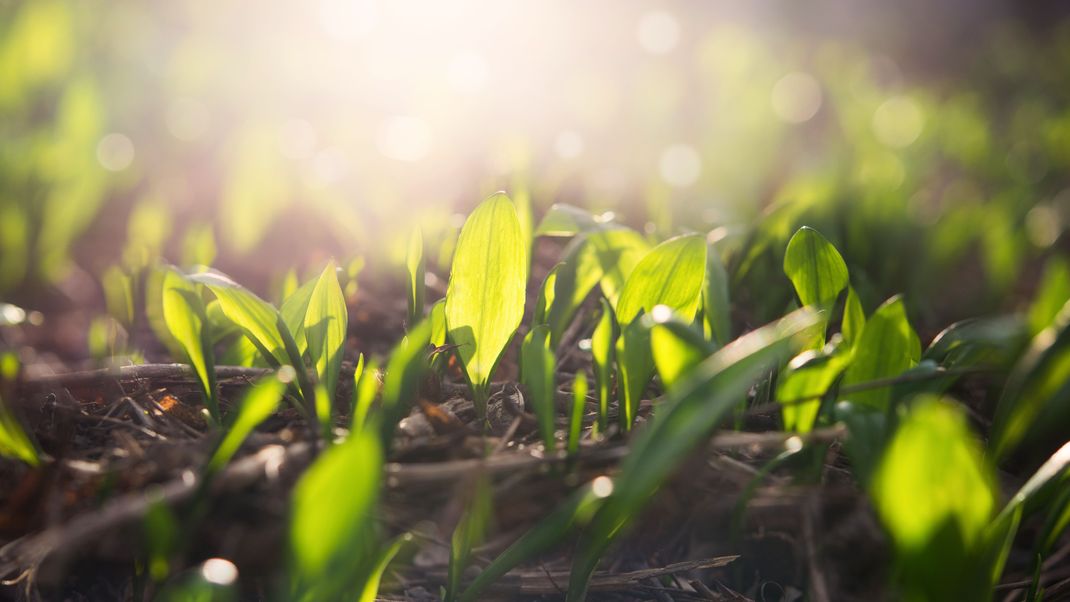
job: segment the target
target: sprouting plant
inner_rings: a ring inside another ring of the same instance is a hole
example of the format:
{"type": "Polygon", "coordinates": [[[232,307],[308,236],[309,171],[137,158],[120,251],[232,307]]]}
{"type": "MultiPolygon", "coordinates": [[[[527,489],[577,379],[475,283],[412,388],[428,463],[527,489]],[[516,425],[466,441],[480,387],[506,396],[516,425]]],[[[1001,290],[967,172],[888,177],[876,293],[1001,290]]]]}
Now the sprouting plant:
{"type": "Polygon", "coordinates": [[[404,539],[384,544],[375,517],[382,477],[383,454],[377,429],[363,429],[353,433],[346,441],[325,451],[298,481],[293,493],[289,533],[290,583],[288,599],[299,601],[332,600],[372,601],[375,597],[382,573],[404,539]]]}
{"type": "Polygon", "coordinates": [[[702,294],[702,307],[705,335],[719,347],[728,343],[731,339],[729,279],[724,263],[715,246],[710,245],[707,252],[706,277],[702,294]]]}
{"type": "Polygon", "coordinates": [[[479,420],[484,420],[491,375],[522,319],[524,310],[527,266],[527,254],[515,208],[505,193],[498,193],[485,200],[466,220],[455,250],[445,304],[445,313],[449,339],[454,345],[472,390],[479,420]]]}
{"type": "Polygon", "coordinates": [[[182,347],[200,382],[206,405],[213,421],[220,423],[221,417],[216,388],[214,353],[205,305],[199,286],[189,280],[174,269],[167,269],[163,279],[162,307],[164,320],[169,331],[174,338],[182,347]]]}
{"type": "Polygon", "coordinates": [[[335,265],[332,260],[322,272],[310,297],[304,319],[304,330],[308,345],[308,350],[317,375],[316,414],[320,422],[323,439],[330,440],[332,402],[337,386],[348,326],[348,314],[345,300],[337,278],[335,265]]]}
{"type": "MultiPolygon", "coordinates": [[[[0,455],[6,456],[20,460],[31,466],[38,466],[41,462],[40,454],[34,441],[26,431],[4,399],[0,396],[0,455]]],[[[13,353],[2,353],[0,357],[0,381],[12,382],[16,377],[20,368],[17,356],[13,353]]]]}
{"type": "Polygon", "coordinates": [[[601,315],[593,332],[591,340],[591,349],[598,395],[599,406],[597,427],[600,433],[604,433],[608,425],[608,413],[609,403],[612,393],[612,383],[615,342],[619,334],[616,319],[611,305],[607,299],[601,299],[602,310],[601,315]]]}
{"type": "Polygon", "coordinates": [[[639,405],[639,399],[654,371],[654,363],[649,346],[649,336],[645,328],[637,319],[641,314],[650,312],[655,306],[663,305],[678,313],[685,319],[691,320],[697,311],[705,278],[707,246],[703,237],[693,235],[674,238],[660,244],[641,260],[628,277],[615,308],[621,332],[617,345],[622,429],[630,429],[639,405]]]}
{"type": "Polygon", "coordinates": [[[406,257],[408,295],[407,299],[408,307],[408,317],[407,324],[411,326],[416,324],[423,319],[425,298],[425,278],[426,262],[424,256],[424,243],[422,233],[419,228],[415,228],[410,237],[406,257]]]}
{"type": "MultiPolygon", "coordinates": [[[[848,284],[848,272],[845,262],[835,247],[816,230],[804,226],[798,230],[788,243],[784,256],[783,270],[793,284],[800,301],[805,307],[811,305],[827,311],[848,284]]],[[[819,348],[825,343],[824,330],[827,320],[821,324],[821,331],[814,337],[813,348],[819,348]]]]}
{"type": "Polygon", "coordinates": [[[209,460],[206,469],[208,475],[217,474],[230,460],[245,440],[257,426],[275,412],[282,398],[286,385],[292,381],[295,375],[293,368],[286,366],[273,375],[264,378],[255,384],[245,395],[237,411],[237,415],[216,447],[209,460]]]}
{"type": "Polygon", "coordinates": [[[580,437],[582,429],[583,417],[586,401],[588,387],[586,374],[578,371],[573,382],[573,397],[570,415],[568,443],[567,448],[569,456],[573,457],[578,453],[580,437]]]}
{"type": "Polygon", "coordinates": [[[682,459],[735,407],[762,373],[785,360],[801,344],[800,338],[818,323],[819,318],[811,311],[799,310],[777,322],[749,333],[723,348],[696,366],[671,390],[653,420],[637,436],[627,457],[623,460],[611,494],[595,515],[581,538],[574,557],[567,600],[584,600],[589,579],[606,549],[647,502],[682,459]]]}
{"type": "MultiPolygon", "coordinates": [[[[407,336],[392,350],[387,366],[386,375],[383,381],[379,417],[382,444],[385,449],[389,449],[396,426],[409,411],[415,403],[423,377],[429,369],[428,344],[432,326],[427,319],[411,328],[407,336]]],[[[366,408],[374,396],[374,389],[363,389],[374,385],[370,382],[365,386],[362,382],[359,400],[361,421],[367,423],[368,412],[366,408]]],[[[374,378],[374,374],[369,374],[369,378],[374,378]]]]}
{"type": "Polygon", "coordinates": [[[549,346],[549,328],[544,324],[532,329],[523,340],[520,353],[521,374],[520,379],[538,421],[539,430],[547,453],[553,452],[555,448],[554,430],[555,404],[555,357],[549,346]]]}
{"type": "Polygon", "coordinates": [[[451,538],[447,585],[445,597],[446,602],[455,601],[460,591],[461,577],[470,560],[472,550],[483,542],[492,516],[492,488],[486,475],[478,475],[470,492],[465,511],[455,528],[451,538]]]}
{"type": "MultiPolygon", "coordinates": [[[[844,386],[885,378],[896,377],[918,363],[921,353],[920,342],[907,317],[905,307],[900,297],[894,297],[883,304],[865,321],[853,350],[851,361],[843,376],[844,386]]],[[[852,394],[849,399],[856,404],[882,411],[886,409],[892,398],[890,388],[878,388],[852,394]]]]}

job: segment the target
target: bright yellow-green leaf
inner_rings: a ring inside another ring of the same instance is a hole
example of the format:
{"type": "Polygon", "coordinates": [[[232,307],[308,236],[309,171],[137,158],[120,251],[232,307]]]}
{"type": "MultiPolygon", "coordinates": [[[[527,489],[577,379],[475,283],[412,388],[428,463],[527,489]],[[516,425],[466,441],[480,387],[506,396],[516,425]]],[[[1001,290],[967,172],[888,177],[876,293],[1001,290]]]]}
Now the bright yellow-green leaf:
{"type": "Polygon", "coordinates": [[[406,255],[406,266],[408,274],[408,325],[413,326],[422,320],[424,311],[425,288],[425,266],[423,237],[420,228],[415,228],[410,237],[406,255]]]}
{"type": "Polygon", "coordinates": [[[454,530],[451,540],[447,588],[445,598],[446,602],[452,602],[460,592],[460,583],[461,577],[470,560],[472,550],[483,542],[492,516],[493,508],[492,490],[489,481],[485,475],[480,475],[471,489],[471,494],[465,513],[454,530]]]}
{"type": "Polygon", "coordinates": [[[845,303],[841,327],[841,332],[845,344],[849,345],[853,345],[860,335],[864,327],[866,320],[865,313],[860,301],[853,287],[848,286],[848,291],[845,303]]]}
{"type": "Polygon", "coordinates": [[[694,234],[671,239],[660,244],[642,259],[628,277],[616,306],[616,316],[622,326],[629,324],[641,312],[650,312],[656,305],[665,305],[686,320],[692,319],[697,309],[705,277],[707,246],[703,237],[694,234]]]}
{"type": "Polygon", "coordinates": [[[308,349],[308,343],[305,330],[305,319],[308,309],[309,302],[318,283],[318,279],[312,279],[295,289],[283,300],[279,310],[284,322],[290,330],[299,351],[303,355],[308,349]]]}
{"type": "Polygon", "coordinates": [[[604,432],[608,425],[607,417],[609,402],[612,390],[612,382],[615,342],[618,336],[617,325],[612,306],[606,299],[601,299],[602,313],[591,339],[591,349],[597,385],[599,390],[599,411],[598,426],[600,432],[604,432]]]}
{"type": "Polygon", "coordinates": [[[588,386],[587,378],[585,372],[580,371],[576,375],[573,384],[573,401],[570,416],[569,426],[568,445],[567,447],[569,456],[573,456],[579,451],[579,441],[582,429],[583,414],[585,409],[588,386]]]}
{"type": "Polygon", "coordinates": [[[703,334],[690,325],[676,318],[661,319],[650,329],[651,347],[657,371],[665,387],[670,388],[679,382],[693,368],[715,351],[712,345],[704,338],[703,334]]]}
{"type": "Polygon", "coordinates": [[[247,392],[242,401],[236,418],[214,452],[208,464],[209,473],[216,473],[228,463],[244,441],[257,426],[276,411],[287,383],[293,376],[292,369],[284,368],[279,375],[268,376],[257,383],[247,392]]]}
{"type": "Polygon", "coordinates": [[[348,327],[348,312],[345,300],[337,278],[335,264],[331,260],[321,274],[310,298],[304,320],[304,329],[308,344],[308,350],[317,374],[318,381],[324,386],[329,399],[333,399],[337,384],[348,327]]]}
{"type": "Polygon", "coordinates": [[[848,271],[843,259],[833,245],[818,232],[810,227],[801,227],[788,243],[784,261],[784,271],[792,282],[803,305],[821,305],[830,304],[848,284],[848,271]]]}
{"type": "Polygon", "coordinates": [[[723,262],[721,258],[714,248],[708,248],[707,255],[706,278],[703,289],[702,298],[703,316],[707,334],[719,347],[729,343],[731,330],[730,313],[729,278],[723,262]]]}
{"type": "Polygon", "coordinates": [[[284,341],[278,326],[284,324],[277,310],[268,303],[221,273],[213,271],[190,275],[189,279],[205,285],[216,295],[223,313],[233,322],[268,356],[278,364],[292,363],[286,351],[284,341]]]}
{"type": "MultiPolygon", "coordinates": [[[[853,358],[845,373],[843,382],[844,386],[898,376],[916,364],[920,355],[920,343],[910,324],[901,298],[893,297],[880,306],[866,322],[855,345],[853,358]]],[[[883,387],[853,393],[848,399],[858,404],[877,409],[885,409],[891,397],[891,387],[883,387]]]]}
{"type": "Polygon", "coordinates": [[[1031,333],[1035,335],[1051,324],[1059,312],[1070,298],[1070,267],[1065,259],[1059,256],[1055,256],[1047,262],[1037,293],[1028,313],[1028,321],[1031,333]]]}
{"type": "Polygon", "coordinates": [[[210,334],[207,330],[207,320],[204,302],[197,287],[185,277],[172,269],[167,269],[163,279],[162,305],[164,321],[171,334],[182,347],[200,382],[207,406],[214,420],[218,422],[221,418],[217,401],[215,382],[214,354],[211,345],[210,334]]]}
{"type": "Polygon", "coordinates": [[[473,390],[479,414],[483,417],[491,374],[522,319],[525,305],[525,280],[527,255],[515,209],[507,196],[499,192],[483,202],[468,218],[461,232],[454,256],[446,299],[445,310],[449,340],[457,346],[457,352],[473,390]]]}
{"type": "Polygon", "coordinates": [[[778,385],[777,400],[783,404],[782,413],[785,430],[807,433],[813,428],[821,405],[821,399],[841,374],[851,359],[850,353],[838,347],[830,356],[812,350],[802,353],[790,363],[788,370],[781,375],[778,385]]]}
{"type": "Polygon", "coordinates": [[[40,457],[36,447],[20,423],[1,397],[0,399],[0,455],[18,459],[32,466],[38,466],[40,462],[40,457]]]}
{"type": "Polygon", "coordinates": [[[377,432],[372,428],[355,432],[344,442],[325,451],[300,479],[294,489],[290,529],[291,558],[295,600],[319,600],[340,599],[342,594],[360,590],[373,567],[377,556],[378,534],[374,518],[380,488],[383,457],[377,432]]]}
{"type": "Polygon", "coordinates": [[[927,395],[914,402],[888,445],[871,481],[870,490],[875,508],[897,551],[902,574],[899,580],[908,598],[925,600],[952,599],[940,596],[980,577],[972,559],[981,547],[986,547],[985,534],[994,514],[997,499],[994,475],[983,460],[980,447],[971,433],[961,410],[952,403],[927,395]]]}
{"type": "Polygon", "coordinates": [[[549,330],[547,326],[540,325],[531,330],[526,336],[521,346],[520,360],[521,364],[521,382],[524,387],[527,399],[537,418],[539,428],[547,453],[554,452],[555,387],[554,382],[555,360],[553,352],[549,349],[549,330]]]}

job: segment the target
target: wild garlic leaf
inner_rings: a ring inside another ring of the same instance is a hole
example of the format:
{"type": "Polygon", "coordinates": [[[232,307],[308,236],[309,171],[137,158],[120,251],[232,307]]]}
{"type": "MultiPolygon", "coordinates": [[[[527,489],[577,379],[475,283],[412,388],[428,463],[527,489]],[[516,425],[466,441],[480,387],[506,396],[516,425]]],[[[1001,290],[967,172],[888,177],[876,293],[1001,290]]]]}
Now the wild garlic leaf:
{"type": "Polygon", "coordinates": [[[210,458],[207,467],[209,474],[216,474],[225,466],[256,427],[275,412],[280,402],[286,386],[293,376],[292,369],[283,368],[278,374],[265,377],[259,381],[245,394],[239,407],[237,415],[210,458]]]}
{"type": "Polygon", "coordinates": [[[618,321],[623,326],[628,324],[642,312],[649,313],[656,305],[665,305],[686,320],[693,319],[698,306],[706,269],[707,246],[704,237],[696,235],[686,235],[667,240],[656,247],[639,262],[628,277],[615,308],[618,321]]]}
{"type": "Polygon", "coordinates": [[[608,425],[608,408],[612,390],[612,376],[613,372],[615,343],[619,334],[615,317],[612,306],[607,299],[601,299],[602,312],[591,338],[591,349],[599,398],[599,406],[598,427],[600,432],[604,432],[608,425]]]}
{"type": "Polygon", "coordinates": [[[292,595],[289,599],[305,601],[339,599],[361,589],[374,568],[378,557],[379,536],[375,518],[381,484],[383,457],[378,434],[373,428],[353,432],[345,442],[327,449],[304,474],[294,488],[290,526],[290,543],[292,595]]]}
{"type": "Polygon", "coordinates": [[[180,344],[196,373],[204,395],[206,404],[213,419],[218,423],[221,419],[217,396],[214,357],[204,302],[196,285],[173,269],[167,269],[163,279],[162,306],[164,321],[172,336],[180,344]]]}
{"type": "Polygon", "coordinates": [[[666,389],[675,386],[688,372],[716,350],[710,342],[705,339],[704,335],[690,324],[671,316],[652,325],[650,331],[651,347],[657,371],[666,389]]]}
{"type": "Polygon", "coordinates": [[[336,390],[348,327],[348,312],[344,296],[338,281],[335,264],[331,260],[321,274],[310,298],[304,320],[304,328],[308,344],[308,352],[315,368],[318,380],[325,388],[328,396],[332,400],[336,390]]]}
{"type": "Polygon", "coordinates": [[[536,229],[534,236],[562,237],[573,236],[599,227],[598,223],[589,211],[567,204],[558,203],[551,206],[536,229]]]}
{"type": "Polygon", "coordinates": [[[1059,256],[1054,256],[1046,264],[1033,302],[1028,311],[1028,322],[1031,332],[1034,336],[1051,324],[1062,308],[1070,298],[1070,266],[1064,258],[1059,256]]]}
{"type": "Polygon", "coordinates": [[[479,417],[484,417],[491,374],[523,317],[525,301],[527,251],[524,247],[515,208],[505,194],[498,193],[485,200],[468,218],[462,229],[454,256],[446,298],[445,312],[449,339],[457,348],[457,353],[473,391],[479,417]]]}
{"type": "Polygon", "coordinates": [[[555,287],[558,273],[564,264],[562,261],[553,267],[544,279],[540,288],[533,314],[532,322],[533,326],[548,324],[550,309],[555,304],[555,287]]]}
{"type": "Polygon", "coordinates": [[[853,345],[860,335],[864,327],[866,320],[865,312],[855,290],[852,286],[848,286],[848,291],[845,303],[841,326],[841,332],[845,344],[849,346],[853,345]]]}
{"type": "MultiPolygon", "coordinates": [[[[916,364],[920,358],[920,342],[909,322],[902,299],[896,296],[883,303],[867,320],[854,347],[853,358],[844,375],[843,385],[846,386],[898,376],[916,364]]],[[[885,410],[891,398],[891,387],[884,387],[855,392],[846,398],[859,405],[879,410],[885,410]]]]}
{"type": "MultiPolygon", "coordinates": [[[[883,454],[869,487],[875,508],[897,551],[902,574],[897,578],[909,598],[934,600],[957,599],[964,584],[977,583],[979,568],[971,560],[986,544],[985,533],[996,509],[997,491],[994,473],[984,462],[979,444],[969,429],[963,412],[951,402],[932,396],[923,396],[905,409],[899,426],[883,454]]],[[[971,595],[967,599],[982,599],[971,595]]]]}
{"type": "Polygon", "coordinates": [[[318,282],[317,277],[312,279],[298,287],[283,300],[279,310],[284,322],[290,330],[299,351],[303,355],[308,351],[308,344],[305,331],[305,317],[307,313],[308,306],[318,282]]]}
{"type": "Polygon", "coordinates": [[[552,453],[555,449],[554,431],[555,427],[554,422],[556,413],[554,373],[555,369],[555,357],[549,346],[549,328],[544,325],[534,327],[522,341],[520,358],[521,368],[521,382],[527,395],[526,399],[537,418],[539,430],[547,453],[552,453]]]}
{"type": "Polygon", "coordinates": [[[0,455],[20,460],[31,466],[37,467],[41,462],[40,455],[37,448],[28,434],[4,400],[0,397],[0,455]]]}
{"type": "MultiPolygon", "coordinates": [[[[283,323],[279,313],[273,306],[220,272],[211,271],[189,275],[189,279],[207,286],[217,298],[224,314],[244,332],[258,347],[266,355],[273,359],[276,365],[289,364],[291,360],[286,351],[283,337],[280,333],[279,324],[283,323]]],[[[298,363],[295,368],[302,364],[298,363]]]]}
{"type": "Polygon", "coordinates": [[[777,400],[783,404],[782,413],[785,430],[803,433],[811,431],[817,418],[822,402],[821,397],[825,395],[840,376],[852,358],[845,342],[830,353],[811,350],[797,356],[778,380],[777,400]]]}
{"type": "Polygon", "coordinates": [[[456,600],[460,590],[461,577],[470,560],[473,549],[482,544],[485,538],[493,512],[492,488],[486,475],[480,475],[470,490],[471,495],[465,512],[455,529],[451,538],[447,588],[445,598],[446,602],[456,600]]]}
{"type": "Polygon", "coordinates": [[[423,319],[426,289],[425,281],[426,263],[424,256],[424,243],[421,229],[416,227],[410,236],[406,256],[406,261],[408,293],[407,301],[408,305],[408,325],[413,326],[423,319]]]}
{"type": "Polygon", "coordinates": [[[703,288],[702,299],[703,318],[708,337],[719,347],[728,343],[731,335],[729,282],[729,278],[722,259],[714,247],[710,247],[707,251],[706,277],[703,288]]]}
{"type": "Polygon", "coordinates": [[[804,226],[798,230],[788,243],[784,258],[784,271],[793,284],[800,300],[803,305],[824,305],[831,304],[848,284],[848,272],[845,262],[835,247],[816,230],[804,226]]]}
{"type": "Polygon", "coordinates": [[[428,348],[431,326],[428,320],[424,320],[409,331],[406,337],[392,350],[383,382],[381,394],[381,435],[384,448],[389,450],[397,424],[406,416],[416,401],[422,379],[429,369],[428,348]]]}

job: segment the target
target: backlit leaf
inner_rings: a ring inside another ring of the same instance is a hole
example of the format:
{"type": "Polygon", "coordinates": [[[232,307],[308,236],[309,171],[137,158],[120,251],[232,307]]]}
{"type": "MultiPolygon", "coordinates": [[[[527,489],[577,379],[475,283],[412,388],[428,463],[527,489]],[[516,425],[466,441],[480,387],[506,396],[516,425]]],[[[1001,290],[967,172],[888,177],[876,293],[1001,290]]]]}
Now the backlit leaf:
{"type": "Polygon", "coordinates": [[[237,415],[212,455],[207,465],[209,473],[216,473],[228,463],[244,441],[255,428],[276,411],[287,383],[293,376],[292,369],[284,369],[279,374],[266,377],[253,386],[245,395],[238,409],[237,415]]]}
{"type": "Polygon", "coordinates": [[[164,320],[172,336],[182,347],[199,379],[207,406],[213,419],[218,422],[221,418],[217,400],[214,358],[204,302],[197,287],[182,275],[172,269],[167,269],[163,279],[162,307],[164,320]]]}
{"type": "Polygon", "coordinates": [[[525,299],[527,251],[524,247],[516,212],[508,197],[499,192],[483,202],[468,218],[461,232],[454,256],[446,299],[445,312],[450,342],[458,346],[457,352],[473,390],[479,416],[483,418],[491,374],[523,317],[525,299]]]}
{"type": "Polygon", "coordinates": [[[788,243],[784,258],[784,271],[792,282],[803,305],[821,305],[830,304],[848,284],[848,271],[844,261],[834,246],[817,231],[809,227],[801,227],[788,243]]]}
{"type": "MultiPolygon", "coordinates": [[[[893,297],[880,306],[866,322],[855,346],[852,361],[845,373],[843,383],[844,387],[859,383],[898,376],[916,364],[920,356],[920,343],[908,320],[902,300],[898,297],[893,297]]],[[[881,410],[885,409],[891,397],[891,388],[883,387],[852,393],[847,399],[858,404],[881,410]]]]}

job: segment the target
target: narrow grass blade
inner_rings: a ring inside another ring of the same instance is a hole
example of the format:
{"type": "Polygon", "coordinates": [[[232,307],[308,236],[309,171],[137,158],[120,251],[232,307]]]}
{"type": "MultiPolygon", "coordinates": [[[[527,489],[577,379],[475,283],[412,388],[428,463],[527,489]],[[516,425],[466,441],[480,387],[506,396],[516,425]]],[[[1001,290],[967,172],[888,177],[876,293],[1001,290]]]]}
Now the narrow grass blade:
{"type": "Polygon", "coordinates": [[[568,443],[567,449],[569,457],[573,457],[579,452],[579,441],[582,429],[582,423],[588,387],[586,374],[582,371],[577,373],[573,385],[573,400],[570,417],[568,443]]]}
{"type": "Polygon", "coordinates": [[[286,386],[294,377],[293,368],[283,368],[275,375],[266,377],[253,386],[244,397],[238,410],[237,416],[216,448],[207,465],[207,473],[216,474],[227,464],[248,436],[257,426],[275,412],[280,402],[286,386]]]}
{"type": "Polygon", "coordinates": [[[491,519],[493,498],[490,484],[485,475],[481,475],[474,484],[466,511],[454,531],[451,540],[448,574],[448,580],[445,598],[446,602],[456,600],[460,590],[461,577],[470,560],[472,550],[483,542],[491,519]]]}
{"type": "Polygon", "coordinates": [[[538,421],[539,430],[547,453],[552,453],[555,449],[554,429],[555,413],[555,357],[549,346],[549,328],[544,325],[536,327],[527,334],[521,346],[520,360],[521,364],[521,383],[538,421]]]}
{"type": "Polygon", "coordinates": [[[612,381],[615,343],[619,334],[615,317],[612,306],[606,299],[601,299],[602,313],[592,335],[592,354],[599,397],[599,405],[598,426],[599,432],[604,432],[608,426],[608,409],[612,391],[612,381]]]}
{"type": "Polygon", "coordinates": [[[406,261],[408,293],[408,325],[413,326],[423,319],[426,289],[425,280],[426,263],[424,256],[424,245],[422,232],[419,228],[415,228],[410,236],[406,256],[406,261]]]}

